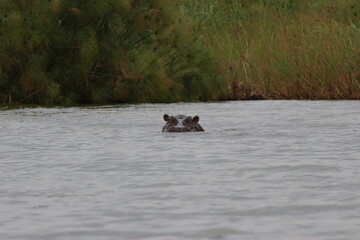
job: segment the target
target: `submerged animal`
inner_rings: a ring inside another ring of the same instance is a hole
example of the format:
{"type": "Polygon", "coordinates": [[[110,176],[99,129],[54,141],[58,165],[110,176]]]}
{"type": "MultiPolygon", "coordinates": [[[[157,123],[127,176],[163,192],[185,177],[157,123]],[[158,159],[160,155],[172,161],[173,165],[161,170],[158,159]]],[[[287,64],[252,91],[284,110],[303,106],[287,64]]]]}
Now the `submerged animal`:
{"type": "Polygon", "coordinates": [[[192,117],[183,115],[171,116],[164,114],[163,118],[166,122],[165,126],[163,127],[162,132],[197,132],[199,131],[204,132],[204,130],[198,122],[199,122],[199,117],[197,116],[192,117]]]}

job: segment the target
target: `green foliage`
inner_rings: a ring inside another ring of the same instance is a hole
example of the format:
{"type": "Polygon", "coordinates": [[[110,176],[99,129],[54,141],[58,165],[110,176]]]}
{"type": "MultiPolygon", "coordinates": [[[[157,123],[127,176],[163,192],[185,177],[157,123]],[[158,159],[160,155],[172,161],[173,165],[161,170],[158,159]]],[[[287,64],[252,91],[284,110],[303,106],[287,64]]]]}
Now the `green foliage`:
{"type": "Polygon", "coordinates": [[[38,1],[17,1],[1,1],[0,16],[1,21],[0,30],[0,82],[0,95],[4,101],[33,101],[35,96],[44,97],[47,93],[47,85],[49,82],[47,78],[46,67],[46,60],[47,56],[46,47],[48,43],[47,39],[42,34],[49,30],[48,17],[46,14],[50,6],[49,2],[45,4],[38,1]]]}
{"type": "Polygon", "coordinates": [[[360,2],[356,0],[183,0],[170,1],[164,0],[30,0],[0,0],[0,102],[17,102],[55,104],[126,102],[153,102],[200,101],[230,99],[247,99],[257,94],[271,98],[332,99],[349,98],[360,99],[360,53],[360,2]]]}
{"type": "MultiPolygon", "coordinates": [[[[180,15],[175,4],[170,1],[154,0],[147,1],[133,0],[95,0],[90,2],[85,0],[19,1],[2,0],[1,4],[0,81],[0,100],[4,102],[59,103],[68,104],[72,103],[141,102],[157,102],[184,101],[196,99],[209,99],[207,92],[184,88],[187,73],[200,74],[202,78],[196,80],[199,88],[205,87],[211,82],[219,82],[215,77],[217,68],[204,70],[209,61],[201,46],[193,44],[196,38],[191,20],[180,15]]],[[[222,97],[223,93],[215,87],[211,96],[212,100],[222,97]]]]}

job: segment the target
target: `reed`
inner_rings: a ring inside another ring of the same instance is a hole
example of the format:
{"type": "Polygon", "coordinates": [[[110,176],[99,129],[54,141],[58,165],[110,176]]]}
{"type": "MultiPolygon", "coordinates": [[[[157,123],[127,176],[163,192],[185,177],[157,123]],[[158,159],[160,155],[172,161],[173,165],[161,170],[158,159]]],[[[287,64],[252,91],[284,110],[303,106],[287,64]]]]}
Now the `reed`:
{"type": "Polygon", "coordinates": [[[222,59],[223,65],[224,72],[232,81],[231,88],[232,98],[239,99],[246,99],[259,95],[273,99],[360,99],[360,72],[359,68],[360,58],[360,3],[356,1],[288,1],[284,0],[270,1],[187,1],[184,5],[183,12],[192,16],[198,23],[197,33],[203,36],[205,45],[214,56],[222,59]]]}

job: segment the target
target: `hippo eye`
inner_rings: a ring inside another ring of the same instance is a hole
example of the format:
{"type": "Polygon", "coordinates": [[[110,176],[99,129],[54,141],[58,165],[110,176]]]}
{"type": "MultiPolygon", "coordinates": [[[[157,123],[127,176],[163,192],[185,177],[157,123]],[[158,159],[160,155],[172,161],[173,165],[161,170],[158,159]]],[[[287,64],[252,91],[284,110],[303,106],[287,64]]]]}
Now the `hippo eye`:
{"type": "Polygon", "coordinates": [[[169,122],[170,122],[175,125],[176,125],[178,121],[177,120],[176,118],[172,117],[170,117],[169,122]]]}
{"type": "Polygon", "coordinates": [[[189,124],[191,124],[192,120],[192,117],[187,117],[183,122],[184,125],[189,124]]]}

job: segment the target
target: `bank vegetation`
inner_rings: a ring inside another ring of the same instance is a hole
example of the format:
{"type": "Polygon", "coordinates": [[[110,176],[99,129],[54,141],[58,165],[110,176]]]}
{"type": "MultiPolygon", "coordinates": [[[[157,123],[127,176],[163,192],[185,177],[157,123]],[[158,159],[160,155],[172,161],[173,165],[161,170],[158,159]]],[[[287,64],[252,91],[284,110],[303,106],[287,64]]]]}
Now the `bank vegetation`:
{"type": "Polygon", "coordinates": [[[69,104],[84,103],[207,101],[214,100],[249,99],[360,99],[360,2],[356,0],[186,0],[179,1],[154,0],[1,0],[0,5],[0,103],[69,104]]]}

